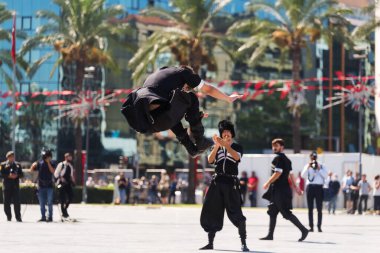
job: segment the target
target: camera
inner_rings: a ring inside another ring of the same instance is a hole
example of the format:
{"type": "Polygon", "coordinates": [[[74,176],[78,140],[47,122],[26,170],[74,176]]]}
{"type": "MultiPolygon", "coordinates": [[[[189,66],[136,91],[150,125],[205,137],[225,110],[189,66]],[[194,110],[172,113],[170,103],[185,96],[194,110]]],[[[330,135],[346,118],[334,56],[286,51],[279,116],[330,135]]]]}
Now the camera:
{"type": "Polygon", "coordinates": [[[313,160],[310,165],[311,168],[315,170],[318,168],[318,164],[316,160],[313,160]]]}
{"type": "Polygon", "coordinates": [[[315,170],[318,169],[317,156],[317,154],[314,150],[310,155],[311,160],[310,167],[315,170]]]}

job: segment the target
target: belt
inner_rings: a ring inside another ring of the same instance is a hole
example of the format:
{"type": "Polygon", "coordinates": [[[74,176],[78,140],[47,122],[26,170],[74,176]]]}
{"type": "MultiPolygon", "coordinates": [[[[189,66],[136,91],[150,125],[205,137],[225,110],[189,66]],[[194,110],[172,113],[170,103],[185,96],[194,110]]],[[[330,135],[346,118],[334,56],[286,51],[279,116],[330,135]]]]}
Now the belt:
{"type": "Polygon", "coordinates": [[[239,190],[240,188],[240,184],[239,179],[237,175],[228,174],[224,173],[215,173],[212,178],[212,180],[216,186],[216,179],[219,177],[225,177],[233,179],[234,183],[234,189],[238,188],[239,190]]]}

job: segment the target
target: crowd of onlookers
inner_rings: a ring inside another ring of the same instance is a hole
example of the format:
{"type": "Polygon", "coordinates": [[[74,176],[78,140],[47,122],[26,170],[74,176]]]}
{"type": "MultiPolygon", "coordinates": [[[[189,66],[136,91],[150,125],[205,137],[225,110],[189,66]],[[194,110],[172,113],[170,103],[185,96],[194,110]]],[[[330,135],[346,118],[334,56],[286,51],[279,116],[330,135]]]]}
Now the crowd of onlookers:
{"type": "MultiPolygon", "coordinates": [[[[370,210],[369,209],[371,196],[373,197],[373,212],[380,215],[380,175],[376,175],[373,180],[373,182],[368,181],[366,173],[360,177],[358,172],[354,173],[350,170],[347,170],[346,173],[340,181],[337,174],[329,172],[323,187],[323,200],[325,203],[325,207],[329,214],[335,214],[337,207],[338,196],[343,196],[343,206],[347,214],[363,214],[370,210]]],[[[295,194],[294,195],[294,202],[293,200],[294,207],[300,208],[305,207],[304,196],[295,194]]],[[[306,187],[305,179],[299,173],[296,179],[296,182],[300,188],[300,189],[304,191],[306,187]]]]}
{"type": "Polygon", "coordinates": [[[173,178],[172,180],[165,170],[162,170],[160,177],[153,175],[149,178],[143,177],[132,179],[126,178],[123,173],[115,177],[115,188],[114,202],[117,204],[159,204],[176,204],[177,197],[181,204],[187,202],[187,195],[188,183],[186,180],[173,178]]]}
{"type": "MultiPolygon", "coordinates": [[[[169,176],[163,169],[160,176],[153,175],[148,178],[144,176],[133,179],[127,178],[122,174],[116,176],[114,184],[116,191],[114,203],[118,204],[166,204],[187,203],[187,196],[188,182],[183,179],[177,179],[169,176]]],[[[338,175],[331,172],[330,171],[324,185],[324,200],[326,209],[329,214],[335,214],[337,207],[338,195],[343,197],[344,208],[348,214],[362,214],[368,211],[370,204],[368,201],[373,197],[373,209],[375,213],[380,215],[380,175],[376,176],[371,184],[367,179],[366,173],[359,178],[359,173],[354,173],[348,170],[343,178],[339,180],[338,175]]],[[[248,176],[247,172],[243,171],[240,177],[240,186],[242,202],[243,206],[257,207],[257,191],[259,180],[254,171],[248,176]]],[[[294,194],[293,207],[298,208],[306,207],[305,196],[294,194]]],[[[306,186],[305,180],[299,172],[296,178],[296,183],[301,190],[305,191],[306,186]]],[[[211,176],[207,174],[207,176],[198,187],[205,193],[211,180],[211,176]]]]}

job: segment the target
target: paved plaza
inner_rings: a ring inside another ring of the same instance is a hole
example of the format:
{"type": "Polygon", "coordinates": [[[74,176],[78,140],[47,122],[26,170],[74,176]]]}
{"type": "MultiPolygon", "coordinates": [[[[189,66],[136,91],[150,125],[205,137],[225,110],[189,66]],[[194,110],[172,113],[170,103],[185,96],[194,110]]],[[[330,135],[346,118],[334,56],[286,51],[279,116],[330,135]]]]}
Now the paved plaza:
{"type": "MultiPolygon", "coordinates": [[[[39,252],[91,253],[126,252],[130,253],[139,252],[199,252],[198,248],[205,245],[208,237],[199,224],[201,206],[160,207],[140,206],[86,205],[78,205],[70,206],[70,214],[79,220],[75,223],[60,223],[57,205],[54,206],[54,223],[36,223],[39,216],[39,209],[37,205],[28,205],[25,211],[23,223],[7,222],[2,212],[0,223],[0,252],[39,252]]],[[[297,242],[300,232],[289,222],[279,217],[274,241],[261,241],[257,239],[266,235],[269,219],[264,208],[253,209],[245,208],[243,211],[247,218],[248,245],[252,252],[260,252],[264,253],[275,252],[303,253],[322,252],[335,253],[342,252],[377,252],[380,247],[380,217],[371,215],[357,216],[349,216],[344,214],[330,215],[324,214],[323,233],[311,232],[305,242],[297,242]]],[[[237,230],[226,218],[224,229],[216,235],[214,252],[240,252],[240,242],[237,230]]],[[[306,226],[307,214],[305,209],[299,209],[294,212],[306,226]]],[[[26,208],[24,204],[22,211],[26,208]]]]}

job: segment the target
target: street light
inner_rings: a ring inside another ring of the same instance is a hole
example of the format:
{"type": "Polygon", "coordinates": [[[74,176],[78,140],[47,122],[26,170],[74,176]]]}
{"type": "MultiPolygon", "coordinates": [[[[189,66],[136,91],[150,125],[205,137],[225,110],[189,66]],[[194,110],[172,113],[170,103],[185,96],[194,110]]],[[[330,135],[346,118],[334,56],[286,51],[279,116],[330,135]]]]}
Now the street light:
{"type": "MultiPolygon", "coordinates": [[[[358,114],[359,113],[358,117],[359,122],[358,137],[359,138],[358,142],[359,148],[358,146],[359,156],[359,175],[361,178],[362,172],[362,149],[363,129],[363,109],[361,105],[359,108],[358,114]]],[[[358,80],[362,85],[362,66],[364,62],[364,59],[366,59],[368,54],[366,53],[364,54],[353,54],[353,58],[359,60],[359,73],[358,80]]],[[[361,50],[366,50],[366,48],[359,47],[355,47],[354,50],[360,51],[361,50]]]]}

